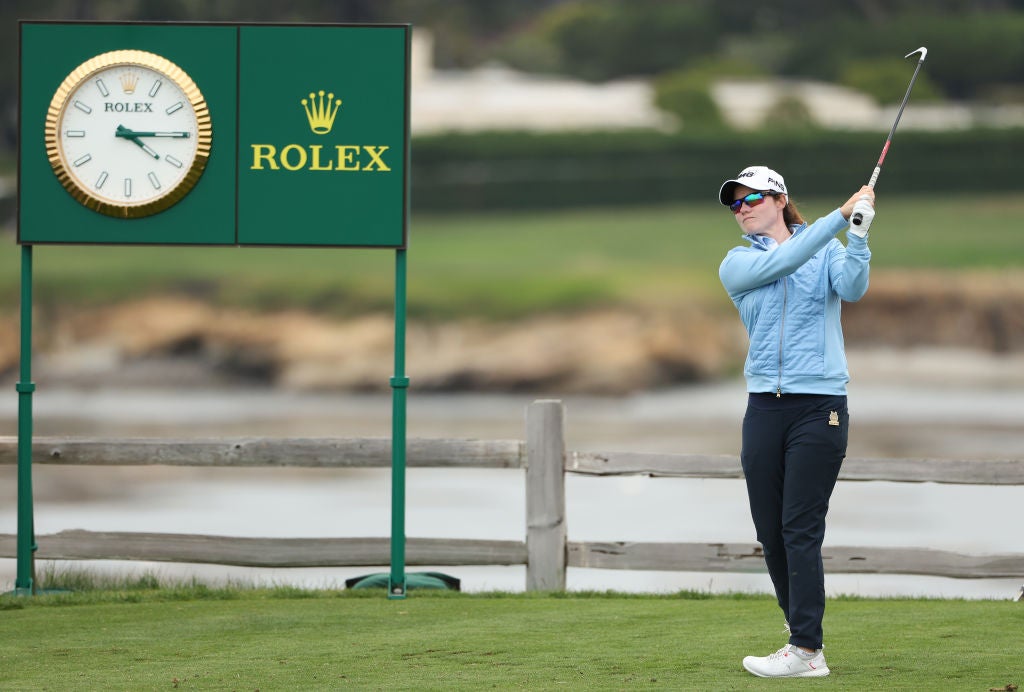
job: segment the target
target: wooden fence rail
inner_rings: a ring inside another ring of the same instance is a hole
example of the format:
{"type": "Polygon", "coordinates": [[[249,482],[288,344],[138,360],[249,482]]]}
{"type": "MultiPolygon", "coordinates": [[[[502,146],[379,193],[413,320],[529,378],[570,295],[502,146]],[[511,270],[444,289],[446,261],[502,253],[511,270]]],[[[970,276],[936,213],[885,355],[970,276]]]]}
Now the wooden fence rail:
{"type": "MultiPolygon", "coordinates": [[[[526,541],[408,538],[406,548],[407,565],[527,565],[527,590],[564,590],[566,567],[614,569],[728,572],[764,571],[763,555],[758,544],[621,542],[575,542],[567,540],[565,473],[609,476],[634,474],[696,478],[743,478],[738,457],[730,456],[566,451],[564,439],[564,413],[561,401],[536,401],[527,408],[525,440],[466,440],[408,439],[408,467],[468,467],[526,470],[526,541]]],[[[380,566],[391,561],[388,538],[249,538],[218,536],[68,530],[36,538],[38,559],[109,559],[181,562],[266,567],[380,566]]],[[[389,467],[391,442],[386,439],[274,439],[249,437],[222,440],[35,438],[32,450],[33,464],[142,466],[147,465],[218,467],[389,467]]],[[[910,574],[965,578],[1014,578],[1024,576],[1024,554],[968,555],[923,548],[826,547],[823,556],[828,572],[910,574]]],[[[1024,462],[1012,460],[848,459],[844,462],[839,480],[1024,485],[1024,462]]],[[[0,436],[0,464],[17,464],[17,440],[0,436]]],[[[16,557],[16,536],[0,534],[0,557],[16,557]]]]}
{"type": "MultiPolygon", "coordinates": [[[[208,467],[252,467],[387,468],[390,464],[390,441],[385,438],[308,438],[126,439],[41,437],[33,440],[33,465],[137,466],[154,465],[208,467]]],[[[849,457],[844,462],[838,479],[849,481],[931,482],[955,484],[1024,485],[1024,461],[1006,460],[897,459],[849,457]]],[[[565,458],[566,472],[593,475],[646,475],[662,477],[713,478],[743,478],[738,456],[653,453],[568,451],[565,458]]],[[[518,440],[460,440],[409,438],[406,464],[410,467],[450,467],[514,469],[527,467],[526,443],[518,440]]],[[[17,464],[17,438],[0,436],[0,466],[17,464]]]]}

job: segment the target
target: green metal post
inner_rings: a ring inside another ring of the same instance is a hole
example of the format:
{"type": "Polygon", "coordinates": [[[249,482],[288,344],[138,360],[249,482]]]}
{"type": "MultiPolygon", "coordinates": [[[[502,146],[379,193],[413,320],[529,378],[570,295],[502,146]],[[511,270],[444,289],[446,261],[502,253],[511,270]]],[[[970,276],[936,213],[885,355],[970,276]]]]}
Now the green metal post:
{"type": "Polygon", "coordinates": [[[405,553],[406,542],[405,529],[406,433],[406,397],[409,381],[405,374],[406,281],[406,249],[397,249],[396,253],[395,276],[395,319],[394,376],[390,381],[393,393],[392,404],[392,497],[391,558],[388,599],[402,599],[406,597],[405,553]]]}
{"type": "Polygon", "coordinates": [[[31,381],[32,317],[32,245],[26,244],[21,247],[21,310],[20,377],[16,387],[19,396],[18,419],[18,495],[17,560],[15,593],[21,595],[32,595],[34,591],[34,553],[36,549],[34,534],[32,478],[32,440],[33,436],[32,399],[35,386],[31,381]]]}

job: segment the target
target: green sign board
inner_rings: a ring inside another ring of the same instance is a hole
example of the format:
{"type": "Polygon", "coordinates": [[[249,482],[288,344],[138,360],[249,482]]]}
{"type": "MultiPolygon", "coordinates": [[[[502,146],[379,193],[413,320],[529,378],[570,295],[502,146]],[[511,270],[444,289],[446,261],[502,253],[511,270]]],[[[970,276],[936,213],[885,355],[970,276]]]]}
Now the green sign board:
{"type": "Polygon", "coordinates": [[[410,27],[404,25],[117,24],[22,22],[18,239],[20,243],[344,246],[404,248],[407,242],[409,137],[408,78],[410,27]]]}

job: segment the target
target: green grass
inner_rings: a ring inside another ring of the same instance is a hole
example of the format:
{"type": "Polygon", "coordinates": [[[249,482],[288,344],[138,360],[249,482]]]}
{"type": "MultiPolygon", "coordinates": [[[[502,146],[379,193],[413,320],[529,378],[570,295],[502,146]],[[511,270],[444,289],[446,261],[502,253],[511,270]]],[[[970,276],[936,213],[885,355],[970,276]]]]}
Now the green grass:
{"type": "MultiPolygon", "coordinates": [[[[711,690],[764,689],[767,682],[750,677],[739,665],[744,654],[767,655],[784,643],[780,612],[771,598],[751,595],[715,596],[689,592],[672,595],[582,594],[462,594],[414,590],[406,600],[388,601],[382,591],[305,591],[297,589],[208,588],[194,583],[167,588],[143,581],[122,589],[0,599],[0,689],[202,689],[206,690],[385,689],[621,689],[644,688],[711,690]]],[[[1012,602],[841,598],[829,600],[825,622],[830,678],[775,684],[836,689],[986,689],[1024,682],[1020,605],[1012,602]]]]}
{"type": "MultiPolygon", "coordinates": [[[[606,305],[675,304],[684,299],[728,305],[717,278],[717,267],[726,250],[742,242],[731,214],[710,200],[707,204],[489,215],[413,217],[409,255],[409,311],[412,316],[442,318],[468,316],[502,319],[549,311],[573,311],[606,305]]],[[[338,315],[391,310],[393,292],[393,252],[382,250],[39,246],[35,252],[35,298],[40,305],[93,304],[167,292],[258,310],[297,308],[338,315]]],[[[1021,255],[1013,221],[1024,212],[1024,195],[888,198],[882,193],[871,241],[874,269],[1004,270],[1020,266],[1021,255]]],[[[12,243],[0,243],[0,294],[0,305],[13,310],[18,296],[18,248],[12,243]]],[[[830,211],[831,200],[803,200],[801,207],[809,219],[830,211]]]]}

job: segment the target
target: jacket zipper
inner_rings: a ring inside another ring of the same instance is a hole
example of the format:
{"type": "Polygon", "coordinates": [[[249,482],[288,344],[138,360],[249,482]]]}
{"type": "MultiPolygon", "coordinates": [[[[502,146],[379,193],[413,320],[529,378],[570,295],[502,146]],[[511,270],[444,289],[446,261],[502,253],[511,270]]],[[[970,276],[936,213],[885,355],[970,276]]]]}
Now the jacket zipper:
{"type": "Polygon", "coordinates": [[[782,394],[781,385],[783,370],[783,347],[786,313],[788,298],[788,282],[786,277],[782,277],[784,294],[781,319],[780,324],[780,329],[778,351],[778,380],[776,397],[780,399],[782,394]]]}

